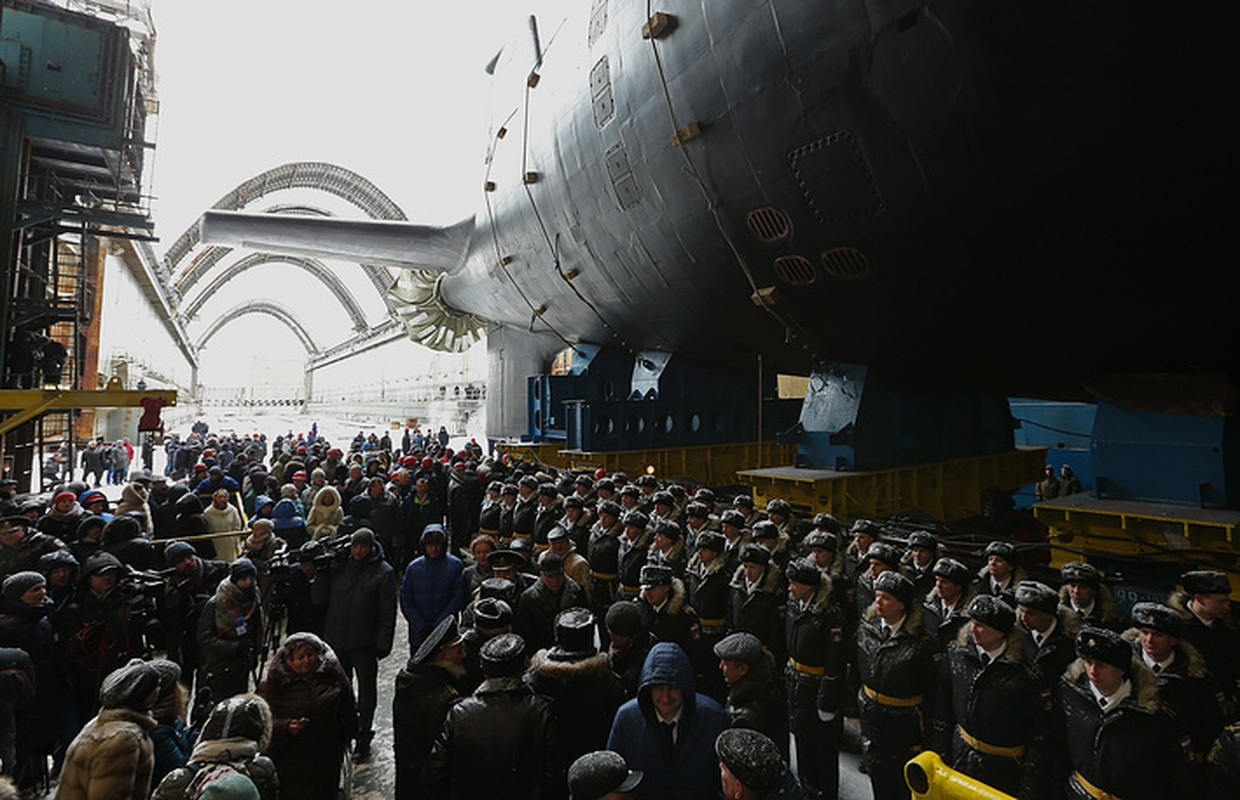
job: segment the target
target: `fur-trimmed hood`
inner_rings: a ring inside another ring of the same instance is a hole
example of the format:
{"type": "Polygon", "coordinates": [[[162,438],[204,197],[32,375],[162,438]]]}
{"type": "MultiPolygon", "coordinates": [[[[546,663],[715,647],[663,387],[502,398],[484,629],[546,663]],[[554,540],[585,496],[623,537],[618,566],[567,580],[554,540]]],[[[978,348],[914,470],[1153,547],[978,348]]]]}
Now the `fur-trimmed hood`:
{"type": "MultiPolygon", "coordinates": [[[[1015,664],[1021,664],[1026,651],[1026,647],[1032,644],[1027,633],[1016,624],[1006,637],[1006,648],[1000,660],[1015,664]]],[[[955,640],[955,646],[964,649],[975,649],[975,645],[972,639],[969,625],[964,625],[958,633],[955,640]]]]}
{"type": "MultiPolygon", "coordinates": [[[[1116,601],[1113,592],[1104,584],[1100,584],[1095,596],[1095,606],[1100,613],[1100,620],[1113,620],[1119,618],[1116,601]]],[[[1059,602],[1062,607],[1068,610],[1070,614],[1075,615],[1070,602],[1068,586],[1064,584],[1059,591],[1059,602]]]]}
{"type": "Polygon", "coordinates": [[[678,539],[674,541],[666,554],[659,550],[652,535],[650,545],[648,549],[648,558],[652,561],[661,561],[666,563],[683,562],[686,560],[685,551],[685,542],[683,538],[678,539]]]}
{"type": "MultiPolygon", "coordinates": [[[[1023,581],[1028,580],[1028,575],[1022,567],[1014,565],[1012,574],[1009,583],[1009,587],[1011,591],[1015,591],[1016,586],[1023,581]]],[[[987,564],[983,564],[979,569],[977,573],[977,578],[988,586],[990,578],[989,568],[987,564]]]]}
{"type": "MultiPolygon", "coordinates": [[[[1167,605],[1178,613],[1182,619],[1192,622],[1199,622],[1188,606],[1192,596],[1182,590],[1175,590],[1168,599],[1167,605]]],[[[1230,615],[1222,619],[1222,624],[1229,629],[1235,629],[1230,615]]]]}
{"type": "Polygon", "coordinates": [[[704,564],[696,552],[691,558],[687,567],[687,571],[699,576],[706,577],[719,573],[725,570],[728,565],[728,560],[723,554],[719,554],[710,564],[704,564]]]}
{"type": "MultiPolygon", "coordinates": [[[[971,602],[977,595],[976,587],[970,585],[964,587],[961,596],[954,607],[954,610],[958,616],[965,614],[966,610],[971,602]]],[[[923,600],[925,606],[937,608],[939,605],[939,599],[936,588],[933,588],[928,591],[923,600]]]]}
{"type": "MultiPolygon", "coordinates": [[[[675,616],[681,613],[686,606],[688,600],[686,587],[680,578],[673,577],[671,582],[670,589],[663,613],[669,616],[675,616]]],[[[653,614],[653,607],[643,597],[639,597],[639,602],[648,605],[653,614]]]]}
{"type": "Polygon", "coordinates": [[[830,578],[824,575],[823,580],[816,589],[810,600],[809,611],[816,615],[820,615],[826,614],[831,604],[832,586],[832,582],[830,578]]]}
{"type": "Polygon", "coordinates": [[[558,660],[550,649],[540,649],[531,657],[526,676],[531,680],[543,680],[561,682],[567,682],[590,675],[606,675],[612,671],[607,652],[601,652],[573,660],[558,660]]]}
{"type": "MultiPolygon", "coordinates": [[[[1162,709],[1162,703],[1158,693],[1157,678],[1137,654],[1132,658],[1128,675],[1133,684],[1133,692],[1120,706],[1132,706],[1146,713],[1156,713],[1162,709]]],[[[1093,702],[1093,695],[1088,683],[1083,661],[1078,658],[1067,667],[1063,678],[1076,691],[1088,696],[1092,705],[1097,709],[1097,704],[1093,702]]]]}
{"type": "MultiPolygon", "coordinates": [[[[1187,676],[1196,679],[1203,679],[1210,673],[1204,658],[1194,646],[1184,639],[1180,639],[1174,648],[1175,658],[1172,663],[1177,665],[1181,663],[1186,664],[1187,676]]],[[[1143,661],[1139,639],[1139,629],[1134,627],[1123,632],[1122,637],[1132,645],[1138,659],[1143,661]]]]}
{"type": "MultiPolygon", "coordinates": [[[[755,591],[762,591],[777,595],[781,594],[780,589],[780,574],[777,567],[772,563],[766,566],[762,578],[755,591]]],[[[746,582],[743,563],[736,567],[731,583],[732,587],[746,592],[746,582]]]]}
{"type": "MultiPolygon", "coordinates": [[[[637,539],[631,541],[629,550],[638,550],[648,552],[653,539],[653,532],[649,527],[645,527],[637,539]]],[[[627,536],[622,533],[619,538],[621,545],[621,552],[628,552],[624,550],[626,541],[629,541],[627,536]]]]}
{"type": "MultiPolygon", "coordinates": [[[[900,630],[901,635],[913,632],[921,632],[923,627],[923,606],[919,603],[914,601],[906,606],[906,618],[900,630]]],[[[872,622],[878,617],[873,604],[866,608],[863,617],[868,622],[872,622]]]]}

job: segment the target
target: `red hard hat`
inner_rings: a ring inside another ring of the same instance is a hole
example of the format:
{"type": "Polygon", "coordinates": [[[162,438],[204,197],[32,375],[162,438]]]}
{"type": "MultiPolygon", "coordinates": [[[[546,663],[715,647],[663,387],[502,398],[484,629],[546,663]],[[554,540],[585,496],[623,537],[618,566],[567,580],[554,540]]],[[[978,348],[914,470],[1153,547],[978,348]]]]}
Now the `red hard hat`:
{"type": "Polygon", "coordinates": [[[607,472],[605,468],[600,467],[595,471],[594,475],[595,479],[601,479],[607,476],[607,472]]]}
{"type": "Polygon", "coordinates": [[[422,459],[421,466],[425,468],[429,468],[434,464],[433,459],[429,456],[427,456],[422,459]]]}
{"type": "Polygon", "coordinates": [[[293,479],[297,479],[299,478],[303,480],[307,478],[306,471],[299,470],[293,473],[293,479]]]}

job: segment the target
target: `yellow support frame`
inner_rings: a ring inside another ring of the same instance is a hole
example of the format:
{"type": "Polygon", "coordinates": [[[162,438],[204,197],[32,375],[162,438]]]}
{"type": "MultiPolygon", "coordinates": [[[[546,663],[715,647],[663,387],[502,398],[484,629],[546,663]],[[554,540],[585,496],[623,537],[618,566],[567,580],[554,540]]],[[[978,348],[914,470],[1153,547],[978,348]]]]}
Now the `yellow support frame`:
{"type": "Polygon", "coordinates": [[[795,446],[766,442],[750,442],[617,451],[580,451],[560,449],[559,443],[539,444],[511,442],[497,445],[499,449],[516,457],[528,457],[557,468],[592,471],[602,467],[609,473],[622,471],[634,477],[650,472],[664,478],[690,477],[703,485],[720,486],[735,483],[741,470],[793,462],[795,455],[795,446]]]}
{"type": "Polygon", "coordinates": [[[36,390],[0,389],[0,410],[11,410],[17,412],[0,421],[0,435],[6,434],[23,424],[49,411],[82,408],[117,407],[137,407],[146,399],[163,399],[167,407],[176,406],[178,392],[165,390],[142,391],[117,389],[110,387],[102,390],[36,390]]]}
{"type": "MultiPolygon", "coordinates": [[[[1220,509],[1204,509],[1181,505],[1099,499],[1083,494],[1036,503],[1033,507],[1034,516],[1048,527],[1051,545],[1052,566],[1083,559],[1082,553],[1173,563],[1209,561],[1211,554],[1218,554],[1221,563],[1234,563],[1240,554],[1240,543],[1236,539],[1240,524],[1240,512],[1220,509]]],[[[1232,596],[1240,596],[1240,574],[1226,569],[1232,585],[1232,596]]]]}
{"type": "Polygon", "coordinates": [[[1035,482],[1042,473],[1047,453],[1047,448],[1023,448],[1006,453],[883,470],[849,472],[788,467],[740,471],[737,476],[752,487],[755,504],[760,507],[773,498],[783,498],[800,510],[812,513],[827,512],[843,519],[890,516],[918,508],[939,519],[954,520],[981,513],[991,491],[1007,490],[1035,482]]]}

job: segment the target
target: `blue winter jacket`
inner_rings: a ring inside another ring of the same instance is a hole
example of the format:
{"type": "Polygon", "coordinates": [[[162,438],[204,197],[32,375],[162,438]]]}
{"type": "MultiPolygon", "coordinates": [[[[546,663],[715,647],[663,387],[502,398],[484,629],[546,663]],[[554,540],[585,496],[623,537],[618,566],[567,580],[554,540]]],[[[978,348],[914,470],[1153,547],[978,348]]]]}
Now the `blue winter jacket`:
{"type": "MultiPolygon", "coordinates": [[[[446,552],[436,559],[429,559],[424,554],[409,564],[403,575],[400,592],[401,609],[408,623],[410,648],[411,653],[415,651],[425,636],[442,620],[460,609],[462,596],[463,564],[459,558],[446,552]]],[[[442,526],[432,525],[428,529],[437,528],[442,532],[442,526]]]]}
{"type": "Polygon", "coordinates": [[[713,800],[720,792],[718,760],[714,747],[717,738],[727,725],[726,715],[717,701],[695,691],[692,667],[685,652],[675,643],[660,642],[649,651],[642,670],[637,697],[620,707],[613,723],[607,747],[623,755],[630,769],[641,770],[645,776],[633,793],[635,800],[713,800]],[[651,686],[674,685],[681,689],[684,699],[676,742],[670,753],[651,699],[651,686]]]}

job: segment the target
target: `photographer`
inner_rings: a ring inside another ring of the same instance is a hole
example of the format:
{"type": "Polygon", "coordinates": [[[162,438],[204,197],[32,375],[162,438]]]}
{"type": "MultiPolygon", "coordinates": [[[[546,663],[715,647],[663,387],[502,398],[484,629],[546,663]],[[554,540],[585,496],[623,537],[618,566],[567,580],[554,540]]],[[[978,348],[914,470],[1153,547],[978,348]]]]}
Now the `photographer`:
{"type": "Polygon", "coordinates": [[[171,542],[164,549],[164,561],[174,571],[167,578],[164,589],[164,627],[167,637],[168,658],[181,665],[181,681],[192,687],[201,659],[198,647],[198,619],[204,607],[214,594],[221,581],[228,577],[228,564],[222,561],[209,561],[199,557],[193,546],[186,542],[171,542]]]}
{"type": "Polygon", "coordinates": [[[269,565],[272,582],[271,606],[286,613],[286,633],[307,632],[323,636],[326,611],[326,596],[317,597],[314,590],[319,577],[320,568],[327,570],[335,556],[319,542],[307,542],[294,552],[288,551],[272,560],[269,565]]]}
{"type": "Polygon", "coordinates": [[[250,534],[243,542],[241,556],[251,561],[257,570],[259,590],[265,612],[269,611],[272,598],[270,589],[271,585],[270,563],[275,556],[287,550],[287,543],[281,538],[275,535],[273,522],[268,519],[255,519],[250,534]]]}
{"type": "Polygon", "coordinates": [[[100,684],[106,675],[128,662],[130,658],[142,656],[146,650],[142,634],[140,615],[135,614],[133,601],[138,588],[129,580],[121,582],[127,570],[113,554],[99,551],[87,559],[82,571],[82,577],[73,598],[65,609],[61,634],[64,640],[70,675],[77,692],[79,720],[87,720],[95,716],[99,708],[98,697],[100,684]]]}
{"type": "Polygon", "coordinates": [[[242,558],[230,563],[228,577],[220,582],[213,597],[205,605],[199,618],[198,638],[202,659],[199,686],[209,688],[212,701],[217,702],[248,691],[250,673],[257,664],[257,655],[262,645],[263,615],[259,601],[256,570],[249,560],[242,558]]]}

